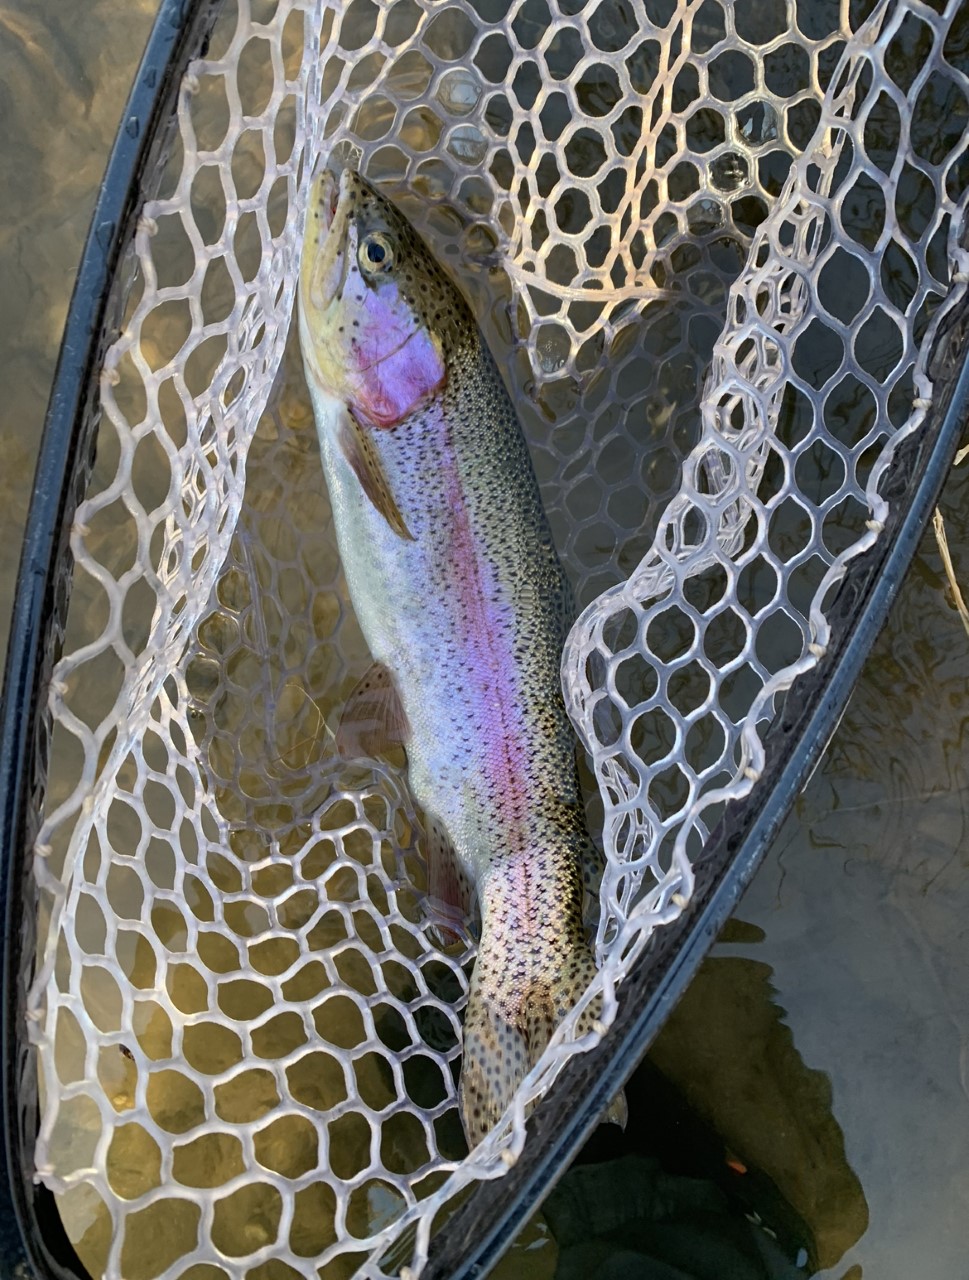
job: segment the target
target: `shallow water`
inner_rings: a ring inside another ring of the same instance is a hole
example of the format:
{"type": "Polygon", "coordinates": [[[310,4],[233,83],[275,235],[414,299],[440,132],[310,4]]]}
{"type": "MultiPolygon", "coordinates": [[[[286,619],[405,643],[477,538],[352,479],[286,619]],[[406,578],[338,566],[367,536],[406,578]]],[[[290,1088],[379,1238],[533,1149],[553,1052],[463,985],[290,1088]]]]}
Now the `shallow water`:
{"type": "MultiPolygon", "coordinates": [[[[762,1171],[779,1195],[754,1197],[754,1206],[776,1231],[786,1204],[805,1229],[816,1274],[836,1278],[949,1280],[960,1273],[969,1192],[965,950],[963,935],[969,902],[963,847],[965,769],[961,752],[969,670],[969,641],[948,600],[932,535],[925,542],[836,737],[719,946],[651,1055],[695,1116],[722,1138],[741,1180],[762,1171]]],[[[0,9],[0,100],[6,125],[1,155],[5,217],[0,252],[0,296],[5,297],[2,372],[7,395],[0,484],[6,526],[0,554],[0,593],[9,605],[39,432],[71,285],[96,188],[155,5],[97,0],[69,13],[59,0],[27,0],[0,9]]],[[[644,1072],[629,1090],[634,1103],[628,1138],[597,1134],[591,1156],[651,1153],[650,1078],[644,1072]]],[[[957,571],[969,583],[969,464],[951,479],[943,506],[957,571]]],[[[536,1222],[498,1272],[507,1280],[554,1273],[557,1250],[543,1222],[536,1222]]],[[[698,1158],[675,1172],[714,1182],[713,1172],[698,1158]]],[[[634,1224],[625,1222],[604,1250],[632,1241],[634,1224]]],[[[745,1197],[727,1182],[735,1219],[745,1197]]]]}

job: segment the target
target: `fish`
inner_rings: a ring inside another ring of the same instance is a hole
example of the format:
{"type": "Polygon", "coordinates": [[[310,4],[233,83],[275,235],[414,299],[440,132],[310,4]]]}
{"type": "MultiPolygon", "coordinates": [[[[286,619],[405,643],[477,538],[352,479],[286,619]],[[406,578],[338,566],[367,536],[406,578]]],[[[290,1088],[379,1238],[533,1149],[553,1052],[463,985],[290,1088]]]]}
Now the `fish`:
{"type": "MultiPolygon", "coordinates": [[[[300,343],[348,592],[375,664],[348,701],[337,743],[342,752],[376,755],[382,747],[403,746],[411,789],[435,838],[438,885],[447,884],[454,907],[480,915],[479,942],[464,1022],[459,1104],[470,1149],[491,1132],[558,1025],[593,980],[597,969],[583,920],[584,871],[596,858],[577,777],[575,740],[559,683],[561,652],[574,612],[570,585],[555,546],[522,428],[503,378],[463,295],[398,208],[359,173],[348,167],[338,176],[326,168],[314,179],[309,200],[298,290],[300,343]]],[[[597,1017],[594,1004],[580,1018],[581,1034],[597,1017]]]]}

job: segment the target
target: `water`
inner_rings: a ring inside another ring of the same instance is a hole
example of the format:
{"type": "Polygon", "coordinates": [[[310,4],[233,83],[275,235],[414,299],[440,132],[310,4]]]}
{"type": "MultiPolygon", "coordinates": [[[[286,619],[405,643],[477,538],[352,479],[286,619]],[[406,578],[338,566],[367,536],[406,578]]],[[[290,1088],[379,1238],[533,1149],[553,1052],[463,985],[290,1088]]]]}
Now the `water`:
{"type": "MultiPolygon", "coordinates": [[[[965,873],[962,739],[969,672],[969,642],[946,596],[939,555],[928,536],[834,741],[727,932],[652,1053],[652,1063],[676,1089],[670,1106],[697,1120],[696,1132],[673,1168],[675,1143],[663,1143],[652,1109],[662,1083],[646,1069],[631,1085],[632,1116],[627,1137],[601,1131],[587,1155],[608,1161],[578,1195],[590,1209],[589,1238],[558,1249],[547,1223],[564,1239],[561,1195],[528,1229],[498,1273],[507,1280],[554,1274],[580,1266],[582,1246],[596,1247],[595,1265],[643,1246],[643,1215],[606,1223],[616,1170],[645,1197],[661,1160],[670,1176],[722,1191],[711,1247],[724,1261],[745,1201],[775,1230],[792,1264],[806,1250],[815,1274],[839,1280],[949,1279],[960,1272],[969,1191],[965,948],[962,937],[969,895],[965,873]],[[614,1226],[608,1240],[592,1240],[597,1227],[614,1226]]],[[[8,412],[2,442],[3,539],[0,554],[0,591],[9,603],[39,433],[74,272],[98,182],[155,5],[95,0],[69,16],[58,0],[25,0],[0,9],[0,96],[6,127],[1,155],[6,217],[0,252],[0,289],[5,300],[2,369],[8,412]]],[[[969,464],[951,479],[943,506],[957,573],[969,583],[969,464]]],[[[680,1182],[665,1185],[682,1209],[674,1225],[682,1238],[697,1237],[711,1201],[691,1201],[680,1182]]]]}
{"type": "MultiPolygon", "coordinates": [[[[157,5],[154,0],[93,0],[80,11],[51,0],[23,0],[0,7],[0,117],[4,122],[0,161],[3,197],[3,227],[0,245],[0,287],[4,301],[0,329],[3,338],[0,365],[5,392],[0,495],[5,533],[0,550],[0,596],[5,604],[11,600],[40,432],[75,272],[97,191],[122,108],[157,5]]],[[[0,643],[6,652],[6,625],[0,643]]]]}

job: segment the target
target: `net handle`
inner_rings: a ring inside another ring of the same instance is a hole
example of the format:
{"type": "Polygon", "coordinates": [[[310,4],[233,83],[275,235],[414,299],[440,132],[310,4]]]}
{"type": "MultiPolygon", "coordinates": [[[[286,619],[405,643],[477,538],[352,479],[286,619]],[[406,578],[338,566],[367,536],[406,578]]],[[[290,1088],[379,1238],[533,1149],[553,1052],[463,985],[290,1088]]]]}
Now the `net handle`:
{"type": "Polygon", "coordinates": [[[883,534],[869,553],[852,559],[830,612],[831,636],[825,661],[796,681],[765,738],[766,768],[745,804],[729,806],[696,865],[695,891],[688,906],[674,923],[658,930],[618,989],[618,1013],[608,1035],[593,1050],[572,1056],[528,1123],[528,1137],[516,1165],[500,1179],[478,1184],[443,1228],[432,1238],[422,1280],[484,1280],[579,1151],[609,1103],[640,1062],[733,911],[836,730],[863,665],[884,624],[938,500],[969,415],[969,305],[963,304],[949,316],[928,365],[934,385],[933,404],[923,428],[900,443],[881,490],[890,507],[883,534]]]}
{"type": "Polygon", "coordinates": [[[33,960],[23,932],[32,926],[24,907],[30,856],[46,781],[45,736],[42,732],[52,668],[58,656],[67,609],[71,563],[68,533],[92,467],[98,408],[98,377],[105,348],[116,335],[117,318],[111,311],[123,302],[114,286],[146,195],[145,183],[161,166],[175,113],[173,107],[188,62],[202,54],[224,0],[162,0],[121,119],[98,195],[74,286],[41,438],[14,598],[0,711],[0,908],[4,926],[0,1031],[3,1139],[0,1154],[0,1269],[7,1275],[26,1268],[42,1280],[87,1280],[87,1274],[68,1240],[51,1192],[33,1181],[34,1089],[25,1090],[30,1057],[25,1034],[24,977],[33,960]]]}

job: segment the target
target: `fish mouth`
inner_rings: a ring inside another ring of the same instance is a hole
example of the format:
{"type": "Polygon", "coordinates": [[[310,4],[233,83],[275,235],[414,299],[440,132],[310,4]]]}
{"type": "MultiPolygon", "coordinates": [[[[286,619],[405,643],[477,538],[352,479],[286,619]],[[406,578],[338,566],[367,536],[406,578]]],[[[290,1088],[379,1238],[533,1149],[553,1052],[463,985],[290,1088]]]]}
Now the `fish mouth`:
{"type": "Polygon", "coordinates": [[[308,236],[314,237],[316,253],[304,254],[303,290],[315,310],[324,311],[341,295],[348,265],[346,261],[347,234],[354,201],[353,185],[355,175],[348,168],[338,177],[327,167],[314,179],[311,191],[309,216],[313,221],[308,230],[308,236]]]}

